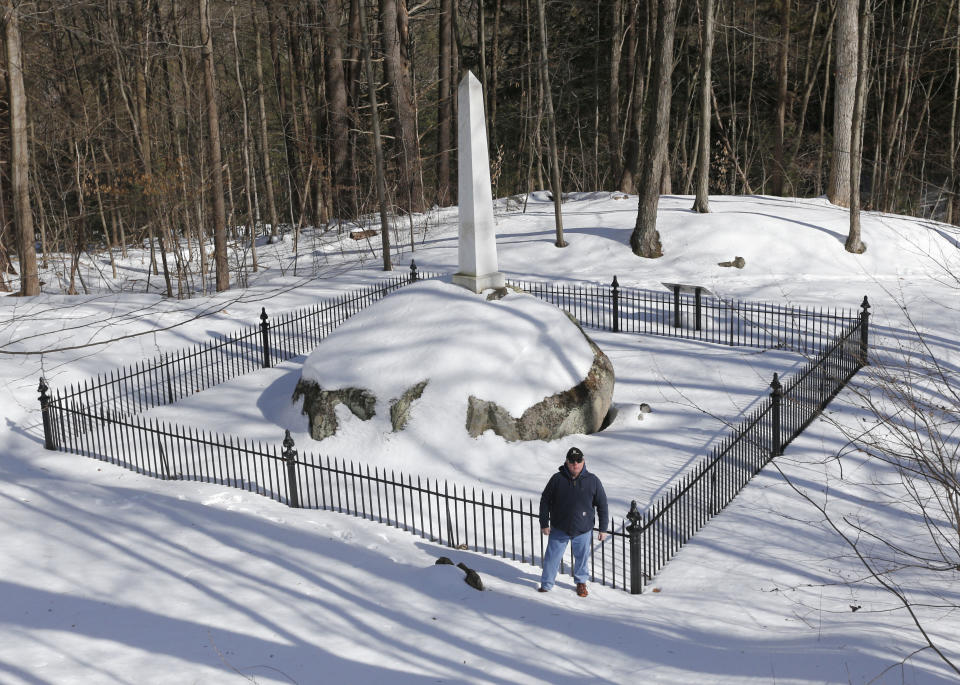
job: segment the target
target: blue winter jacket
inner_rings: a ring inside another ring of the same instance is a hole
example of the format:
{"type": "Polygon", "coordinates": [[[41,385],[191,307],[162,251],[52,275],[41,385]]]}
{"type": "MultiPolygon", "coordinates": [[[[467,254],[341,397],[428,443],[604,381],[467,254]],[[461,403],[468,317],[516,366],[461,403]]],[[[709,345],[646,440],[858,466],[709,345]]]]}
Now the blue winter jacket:
{"type": "Polygon", "coordinates": [[[543,491],[540,502],[539,516],[541,528],[551,527],[573,536],[588,532],[593,529],[595,508],[600,522],[599,531],[606,531],[608,524],[608,508],[606,495],[600,480],[584,466],[579,476],[575,480],[564,463],[550,479],[543,491]]]}

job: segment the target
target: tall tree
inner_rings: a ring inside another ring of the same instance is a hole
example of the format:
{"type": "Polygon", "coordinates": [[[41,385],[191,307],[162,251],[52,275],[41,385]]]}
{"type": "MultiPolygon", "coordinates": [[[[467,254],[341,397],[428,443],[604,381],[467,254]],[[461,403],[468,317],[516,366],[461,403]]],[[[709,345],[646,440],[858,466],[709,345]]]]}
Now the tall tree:
{"type": "Polygon", "coordinates": [[[34,229],[29,190],[29,158],[28,154],[26,98],[23,79],[23,67],[19,23],[19,3],[14,0],[3,0],[3,18],[6,56],[11,144],[11,176],[21,285],[20,294],[26,296],[39,295],[40,289],[35,244],[34,229]]]}
{"type": "Polygon", "coordinates": [[[848,252],[859,254],[865,252],[867,246],[861,239],[860,212],[860,183],[863,140],[863,122],[868,79],[869,55],[869,43],[872,13],[872,0],[861,0],[858,46],[857,72],[855,94],[855,102],[851,126],[850,183],[850,225],[845,247],[848,252]]]}
{"type": "Polygon", "coordinates": [[[378,84],[374,77],[374,72],[372,64],[371,48],[363,0],[358,3],[361,28],[361,45],[371,113],[371,119],[375,157],[375,172],[378,201],[380,209],[383,271],[392,271],[390,250],[389,219],[389,210],[387,201],[385,177],[385,166],[380,127],[378,100],[376,95],[378,84]]]}
{"type": "Polygon", "coordinates": [[[658,203],[664,169],[668,151],[669,121],[672,91],[673,46],[676,23],[677,0],[659,0],[658,7],[653,74],[643,154],[640,167],[639,200],[637,221],[630,239],[631,250],[637,255],[648,259],[662,256],[662,246],[656,226],[658,203]]]}
{"type": "Polygon", "coordinates": [[[438,109],[437,123],[438,127],[437,146],[437,202],[441,207],[451,203],[451,166],[450,153],[452,145],[453,110],[453,84],[454,74],[452,73],[454,28],[453,24],[454,14],[454,0],[440,0],[439,20],[438,109]]]}
{"type": "Polygon", "coordinates": [[[833,141],[829,181],[827,195],[829,201],[833,204],[846,207],[850,202],[850,160],[852,123],[856,93],[858,54],[857,0],[838,0],[835,33],[834,32],[836,54],[833,141]]]}
{"type": "Polygon", "coordinates": [[[279,238],[279,219],[276,200],[271,160],[271,150],[269,141],[264,76],[262,61],[262,36],[260,26],[254,13],[253,19],[255,35],[254,59],[257,82],[257,90],[261,155],[268,212],[271,225],[271,243],[279,238]]]}
{"type": "Polygon", "coordinates": [[[383,55],[384,74],[394,115],[393,122],[395,144],[399,146],[399,157],[400,197],[396,198],[397,203],[405,206],[411,211],[421,211],[424,203],[419,148],[411,70],[406,0],[379,0],[379,14],[383,55]]]}
{"type": "Polygon", "coordinates": [[[778,53],[778,90],[776,110],[776,134],[774,154],[774,164],[772,176],[772,194],[780,197],[784,194],[786,171],[785,148],[785,137],[786,115],[788,92],[788,68],[790,33],[791,24],[790,17],[791,0],[782,0],[780,31],[780,43],[778,53]]]}
{"type": "Polygon", "coordinates": [[[343,36],[341,28],[342,14],[340,7],[340,0],[325,0],[323,23],[323,34],[326,51],[325,77],[329,111],[330,158],[332,163],[332,178],[335,215],[342,218],[352,216],[356,210],[353,192],[353,172],[351,162],[350,124],[351,120],[345,70],[347,66],[344,59],[343,36]]]}
{"type": "Polygon", "coordinates": [[[611,177],[616,181],[620,178],[620,115],[619,111],[621,58],[623,50],[623,13],[622,0],[611,0],[610,5],[611,28],[608,97],[607,109],[608,113],[607,142],[611,177]]]}
{"type": "Polygon", "coordinates": [[[712,78],[711,74],[714,33],[713,0],[701,0],[702,12],[701,38],[702,50],[700,72],[700,96],[699,143],[697,161],[697,173],[696,194],[693,210],[700,213],[709,213],[709,189],[710,129],[712,78]]]}
{"type": "Polygon", "coordinates": [[[216,80],[213,59],[213,52],[208,10],[208,0],[198,0],[200,23],[201,52],[204,72],[204,80],[208,130],[208,152],[211,169],[214,218],[214,256],[216,279],[216,291],[221,292],[229,289],[230,285],[227,256],[224,190],[220,143],[219,119],[216,97],[216,80]]]}
{"type": "Polygon", "coordinates": [[[556,247],[566,247],[568,243],[564,239],[562,213],[562,193],[558,145],[557,141],[556,122],[549,71],[548,42],[544,4],[544,0],[536,0],[540,35],[540,75],[544,92],[551,168],[551,184],[554,206],[555,217],[556,247]]]}

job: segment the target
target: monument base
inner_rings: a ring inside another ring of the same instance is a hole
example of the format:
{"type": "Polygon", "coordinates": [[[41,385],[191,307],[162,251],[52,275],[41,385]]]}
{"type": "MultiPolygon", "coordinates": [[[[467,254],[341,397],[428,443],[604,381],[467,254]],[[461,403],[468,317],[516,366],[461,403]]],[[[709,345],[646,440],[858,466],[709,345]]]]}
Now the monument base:
{"type": "Polygon", "coordinates": [[[479,276],[468,274],[459,273],[452,275],[452,283],[470,290],[476,293],[480,293],[488,289],[501,289],[505,287],[505,279],[502,273],[498,272],[494,272],[479,276]]]}

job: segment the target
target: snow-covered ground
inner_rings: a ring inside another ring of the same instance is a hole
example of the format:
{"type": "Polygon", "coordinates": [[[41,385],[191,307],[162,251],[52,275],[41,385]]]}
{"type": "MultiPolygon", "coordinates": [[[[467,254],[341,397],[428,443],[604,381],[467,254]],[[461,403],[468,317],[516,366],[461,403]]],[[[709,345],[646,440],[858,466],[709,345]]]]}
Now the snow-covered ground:
{"type": "MultiPolygon", "coordinates": [[[[43,450],[36,389],[41,374],[53,387],[254,324],[262,306],[274,315],[382,278],[376,253],[328,236],[303,236],[296,275],[285,243],[258,250],[263,270],[248,274],[249,288],[185,301],[166,300],[145,291],[146,258],[131,251],[117,284],[100,280],[109,265],[86,266],[87,295],[0,299],[0,378],[5,421],[0,436],[0,682],[20,683],[402,682],[955,682],[956,676],[928,648],[895,597],[871,583],[849,549],[790,483],[829,503],[830,512],[908,535],[922,525],[901,501],[895,473],[846,450],[842,427],[860,419],[855,393],[868,378],[864,372],[776,462],[766,469],[655,578],[652,591],[637,597],[593,584],[587,600],[576,597],[567,578],[548,596],[535,593],[539,569],[510,561],[446,548],[389,527],[328,512],[290,509],[255,495],[207,484],[154,481],[94,460],[43,450]],[[488,591],[471,590],[456,567],[432,565],[441,554],[479,570],[488,591]]],[[[956,279],[960,266],[957,228],[903,217],[863,214],[864,256],[843,251],[848,214],[820,199],[714,196],[708,216],[690,212],[691,197],[662,197],[658,222],[665,255],[656,261],[635,258],[626,244],[636,216],[636,197],[595,193],[576,195],[563,205],[568,249],[554,248],[553,207],[542,194],[532,196],[524,214],[515,200],[497,201],[500,269],[512,278],[602,284],[662,289],[661,282],[699,283],[725,297],[854,309],[867,294],[873,307],[875,354],[882,358],[911,337],[906,310],[946,370],[960,367],[956,279]],[[747,260],[743,270],[717,266],[737,256],[747,260]]],[[[389,435],[389,426],[345,421],[343,435],[311,444],[303,415],[289,401],[303,358],[237,379],[152,415],[276,443],[290,427],[300,448],[534,498],[570,444],[580,445],[611,496],[612,511],[620,517],[631,499],[650,503],[762,396],[774,371],[787,375],[804,361],[791,353],[718,347],[691,341],[588,331],[616,367],[618,419],[604,433],[546,443],[506,443],[491,433],[471,440],[460,424],[389,435]],[[643,401],[654,409],[641,421],[636,410],[643,401]]],[[[919,573],[898,575],[917,604],[922,624],[948,656],[960,657],[960,616],[925,604],[960,604],[955,571],[931,580],[919,573]]],[[[456,212],[441,209],[418,221],[415,253],[406,245],[393,257],[399,270],[414,256],[421,271],[456,271],[456,212]]]]}

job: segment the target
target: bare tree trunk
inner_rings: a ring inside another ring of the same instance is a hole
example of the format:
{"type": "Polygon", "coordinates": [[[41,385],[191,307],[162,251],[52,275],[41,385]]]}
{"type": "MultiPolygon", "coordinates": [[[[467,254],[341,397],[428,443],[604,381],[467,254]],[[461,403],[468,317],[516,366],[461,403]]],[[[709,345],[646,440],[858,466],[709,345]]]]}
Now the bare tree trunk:
{"type": "Polygon", "coordinates": [[[438,112],[437,172],[437,201],[440,206],[446,206],[452,201],[450,153],[452,142],[453,112],[453,77],[452,71],[453,55],[453,0],[440,0],[439,19],[438,112]]]}
{"type": "Polygon", "coordinates": [[[651,105],[648,112],[646,132],[639,187],[638,217],[630,239],[631,250],[637,255],[648,259],[663,256],[662,247],[656,226],[658,202],[662,176],[668,149],[669,122],[672,88],[673,45],[676,22],[677,0],[659,0],[654,69],[651,91],[651,105]]]}
{"type": "Polygon", "coordinates": [[[255,38],[255,61],[257,81],[259,128],[264,179],[268,210],[271,226],[271,242],[279,238],[279,219],[276,202],[273,177],[271,166],[271,155],[269,142],[265,98],[265,87],[263,75],[262,56],[262,36],[259,25],[254,18],[255,38]]]}
{"type": "Polygon", "coordinates": [[[950,171],[946,217],[946,223],[955,223],[955,212],[958,206],[958,190],[960,190],[960,174],[958,174],[957,118],[958,102],[960,98],[960,8],[957,10],[957,29],[953,47],[954,69],[949,138],[950,171]]]}
{"type": "Polygon", "coordinates": [[[318,161],[318,168],[315,176],[314,195],[314,214],[319,225],[329,222],[330,210],[329,167],[324,160],[328,159],[323,143],[324,113],[327,107],[324,84],[324,63],[321,39],[322,34],[321,23],[317,14],[318,4],[317,0],[312,0],[308,4],[308,21],[310,25],[311,60],[310,67],[313,79],[313,90],[314,100],[313,123],[314,133],[312,153],[318,161]]]}
{"type": "Polygon", "coordinates": [[[709,165],[711,148],[710,143],[711,89],[712,79],[711,72],[714,37],[713,22],[713,0],[702,0],[702,48],[700,82],[700,101],[699,144],[697,162],[697,175],[696,194],[693,210],[700,213],[709,213],[709,165]]]}
{"type": "MultiPolygon", "coordinates": [[[[623,148],[623,162],[618,185],[621,192],[628,193],[635,193],[640,160],[640,149],[643,131],[643,108],[646,91],[647,59],[647,40],[641,40],[641,26],[645,24],[640,19],[639,3],[632,2],[629,24],[628,61],[626,73],[630,74],[630,94],[625,125],[627,127],[626,138],[623,148]]],[[[649,9],[655,13],[657,9],[655,5],[649,9]]]]}
{"type": "Polygon", "coordinates": [[[383,271],[392,271],[390,248],[389,221],[389,211],[387,200],[383,152],[376,92],[377,88],[372,63],[370,43],[366,21],[364,4],[362,0],[358,3],[360,16],[363,59],[368,86],[368,93],[371,110],[371,118],[375,156],[377,193],[380,210],[383,265],[383,271]]]}
{"type": "Polygon", "coordinates": [[[610,12],[611,16],[611,28],[610,63],[608,97],[608,151],[611,177],[615,182],[619,180],[621,173],[620,142],[620,114],[619,110],[620,86],[619,78],[624,37],[622,0],[611,0],[610,12]]]}
{"type": "Polygon", "coordinates": [[[850,226],[845,248],[849,253],[861,254],[866,251],[867,246],[861,239],[860,214],[860,188],[863,124],[868,77],[870,32],[872,16],[871,0],[861,0],[859,33],[858,40],[858,56],[855,95],[855,103],[851,127],[850,182],[850,226]]]}
{"type": "Polygon", "coordinates": [[[776,111],[776,118],[777,124],[774,155],[774,165],[771,182],[773,195],[783,196],[786,176],[785,143],[785,126],[788,90],[788,63],[791,21],[790,20],[790,0],[783,0],[781,8],[781,30],[778,60],[778,93],[776,111]]]}
{"type": "Polygon", "coordinates": [[[548,141],[551,165],[551,182],[555,215],[556,247],[566,247],[567,243],[564,239],[562,213],[562,194],[558,146],[557,142],[556,125],[548,63],[548,41],[544,5],[544,0],[536,0],[540,33],[540,65],[541,79],[544,91],[548,132],[548,141]]]}
{"type": "Polygon", "coordinates": [[[344,218],[355,213],[352,190],[353,178],[351,165],[350,118],[347,88],[345,78],[341,24],[341,14],[338,0],[326,0],[323,27],[326,50],[326,88],[329,105],[330,155],[332,163],[332,177],[335,215],[344,218]]]}
{"type": "Polygon", "coordinates": [[[40,294],[33,221],[29,195],[29,161],[27,143],[27,124],[26,101],[23,79],[23,68],[19,26],[18,8],[14,6],[14,0],[5,0],[3,6],[3,19],[6,54],[11,144],[11,177],[19,261],[21,287],[20,295],[31,296],[40,294]]]}
{"type": "Polygon", "coordinates": [[[852,122],[857,81],[857,47],[858,43],[857,14],[857,0],[838,0],[838,5],[835,34],[836,61],[834,107],[833,148],[827,197],[832,204],[849,207],[851,179],[849,175],[851,167],[850,159],[852,122]]]}
{"type": "MultiPolygon", "coordinates": [[[[149,38],[145,9],[145,5],[138,2],[135,9],[135,18],[137,22],[138,54],[136,63],[135,88],[136,116],[140,133],[140,150],[147,187],[154,186],[152,160],[152,136],[151,121],[148,114],[147,91],[147,79],[150,68],[150,57],[147,49],[149,38]]],[[[152,248],[155,223],[159,229],[158,242],[167,297],[173,297],[163,226],[158,225],[159,216],[155,206],[155,198],[148,193],[146,199],[147,222],[150,228],[150,239],[152,248]]]]}
{"type": "Polygon", "coordinates": [[[410,212],[420,212],[423,208],[423,190],[421,182],[419,144],[416,132],[416,120],[411,75],[406,0],[379,0],[384,73],[394,114],[394,137],[400,149],[400,162],[398,169],[400,178],[401,198],[396,198],[398,204],[405,204],[410,212]]]}
{"type": "Polygon", "coordinates": [[[488,97],[490,110],[488,130],[490,137],[490,145],[494,151],[498,149],[498,139],[496,134],[498,77],[500,62],[500,25],[502,0],[495,0],[494,21],[490,74],[490,90],[488,97]]]}
{"type": "Polygon", "coordinates": [[[200,24],[201,51],[204,67],[205,97],[206,101],[209,136],[209,157],[211,168],[214,217],[214,255],[217,291],[221,292],[229,289],[230,285],[227,257],[224,186],[223,182],[218,114],[216,98],[216,86],[210,30],[207,0],[198,0],[200,24]]]}
{"type": "Polygon", "coordinates": [[[234,47],[235,73],[242,110],[242,147],[244,174],[244,192],[246,197],[247,215],[252,264],[252,269],[255,274],[258,270],[256,243],[256,225],[253,207],[253,203],[250,144],[249,117],[246,96],[246,90],[241,73],[240,65],[241,61],[237,35],[237,27],[236,8],[232,6],[232,31],[234,47]]]}

